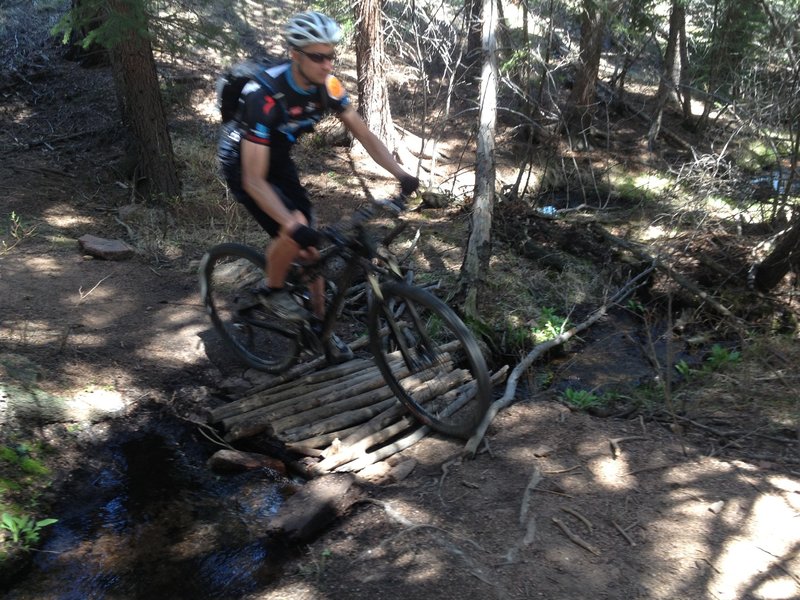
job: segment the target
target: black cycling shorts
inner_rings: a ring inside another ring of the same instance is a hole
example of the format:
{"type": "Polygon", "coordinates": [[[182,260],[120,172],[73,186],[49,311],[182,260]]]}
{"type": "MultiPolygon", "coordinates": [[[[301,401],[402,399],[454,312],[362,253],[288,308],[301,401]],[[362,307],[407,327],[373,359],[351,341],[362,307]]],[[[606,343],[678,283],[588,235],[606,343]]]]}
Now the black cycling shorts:
{"type": "MultiPolygon", "coordinates": [[[[314,228],[314,220],[312,206],[307,192],[301,184],[294,164],[290,162],[284,164],[282,168],[273,173],[272,168],[268,180],[286,208],[291,211],[300,211],[305,217],[310,227],[314,228]]],[[[240,173],[236,175],[228,180],[229,187],[236,200],[242,204],[264,230],[272,237],[277,237],[281,226],[262,210],[257,204],[242,188],[240,183],[240,173]],[[238,175],[239,181],[235,180],[238,175]]]]}

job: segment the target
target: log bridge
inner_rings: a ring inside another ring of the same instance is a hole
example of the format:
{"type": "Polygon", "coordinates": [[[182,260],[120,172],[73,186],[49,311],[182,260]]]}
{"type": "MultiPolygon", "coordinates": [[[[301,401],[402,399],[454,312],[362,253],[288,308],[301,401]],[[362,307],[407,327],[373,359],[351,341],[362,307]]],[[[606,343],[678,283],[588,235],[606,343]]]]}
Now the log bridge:
{"type": "MultiPolygon", "coordinates": [[[[336,472],[359,473],[377,463],[383,463],[387,472],[391,467],[385,461],[423,438],[432,431],[417,421],[389,389],[372,358],[360,356],[341,365],[327,366],[322,357],[300,365],[232,402],[210,411],[209,422],[220,431],[226,442],[231,443],[260,434],[267,434],[285,445],[286,449],[304,458],[289,467],[309,478],[336,472]]],[[[472,383],[469,373],[448,363],[444,371],[409,374],[399,357],[392,357],[390,365],[404,386],[419,390],[416,397],[423,401],[444,395],[468,394],[472,383]]],[[[505,378],[506,368],[492,376],[493,385],[505,378]]],[[[366,344],[366,340],[351,345],[355,351],[366,344]]]]}

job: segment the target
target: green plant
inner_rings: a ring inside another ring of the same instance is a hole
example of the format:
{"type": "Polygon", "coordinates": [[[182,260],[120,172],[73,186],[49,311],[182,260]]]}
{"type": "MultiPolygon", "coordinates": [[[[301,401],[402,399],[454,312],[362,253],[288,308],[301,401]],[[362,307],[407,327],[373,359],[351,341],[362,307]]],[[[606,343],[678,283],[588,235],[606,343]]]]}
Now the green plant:
{"type": "Polygon", "coordinates": [[[626,304],[626,308],[631,312],[639,314],[643,314],[645,310],[643,304],[637,300],[633,299],[629,299],[626,304]]]}
{"type": "Polygon", "coordinates": [[[0,529],[4,529],[10,532],[11,540],[11,544],[20,545],[24,550],[29,550],[32,545],[39,541],[40,535],[40,530],[45,527],[56,523],[58,519],[48,518],[36,521],[28,515],[23,515],[17,516],[4,512],[0,518],[0,529]]]}
{"type": "Polygon", "coordinates": [[[557,315],[554,309],[547,307],[541,308],[541,313],[536,322],[535,326],[531,328],[531,335],[535,343],[540,343],[556,337],[569,327],[567,318],[557,315]]]}
{"type": "Polygon", "coordinates": [[[9,227],[9,233],[14,242],[9,245],[4,239],[2,242],[2,248],[0,248],[0,255],[6,254],[8,252],[26,238],[32,236],[36,229],[36,225],[32,226],[26,227],[17,213],[12,211],[9,217],[10,224],[9,227]]]}
{"type": "Polygon", "coordinates": [[[675,368],[681,376],[688,380],[693,371],[692,369],[685,360],[680,360],[675,366],[675,368]]]}
{"type": "Polygon", "coordinates": [[[601,397],[587,390],[568,388],[563,393],[563,398],[569,405],[582,410],[599,407],[605,405],[605,400],[601,397]]]}
{"type": "Polygon", "coordinates": [[[704,370],[709,371],[715,371],[726,366],[739,363],[741,359],[741,352],[734,350],[730,350],[721,346],[718,344],[714,344],[711,349],[711,353],[706,359],[704,367],[704,370]]]}

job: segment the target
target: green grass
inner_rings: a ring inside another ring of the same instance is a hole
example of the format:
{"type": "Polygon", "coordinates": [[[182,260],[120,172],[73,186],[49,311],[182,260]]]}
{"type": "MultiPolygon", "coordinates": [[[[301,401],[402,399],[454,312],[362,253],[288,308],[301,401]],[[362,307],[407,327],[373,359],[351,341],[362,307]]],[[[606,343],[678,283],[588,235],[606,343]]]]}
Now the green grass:
{"type": "Polygon", "coordinates": [[[594,408],[607,408],[616,398],[616,394],[607,392],[599,395],[587,390],[568,388],[562,394],[562,398],[567,405],[580,410],[586,410],[594,408]]]}

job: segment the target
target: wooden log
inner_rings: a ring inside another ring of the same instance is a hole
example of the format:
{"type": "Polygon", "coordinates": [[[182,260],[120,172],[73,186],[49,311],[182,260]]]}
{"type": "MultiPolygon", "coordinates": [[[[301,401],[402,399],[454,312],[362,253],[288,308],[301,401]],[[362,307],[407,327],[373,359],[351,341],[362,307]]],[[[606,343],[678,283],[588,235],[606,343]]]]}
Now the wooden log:
{"type": "Polygon", "coordinates": [[[270,524],[267,531],[271,535],[295,544],[311,541],[335,519],[341,516],[363,495],[352,476],[330,476],[323,478],[318,478],[304,485],[299,492],[290,497],[270,524]]]}
{"type": "MultiPolygon", "coordinates": [[[[360,437],[375,433],[392,423],[407,412],[407,408],[399,403],[364,424],[353,426],[347,429],[285,444],[288,449],[295,449],[300,453],[312,451],[329,446],[337,440],[345,440],[345,443],[354,443],[360,437]],[[357,437],[350,437],[358,432],[357,437]]],[[[509,368],[506,364],[491,376],[492,386],[503,382],[507,375],[509,368]]],[[[474,386],[474,382],[467,384],[474,386]]]]}
{"type": "MultiPolygon", "coordinates": [[[[395,403],[394,394],[386,385],[377,390],[339,401],[278,421],[272,424],[280,439],[287,441],[297,441],[308,437],[339,430],[370,419],[395,403]],[[375,403],[375,398],[383,398],[380,402],[375,403]]],[[[416,393],[425,386],[430,386],[430,382],[440,371],[430,369],[417,374],[408,375],[405,366],[394,371],[397,378],[402,377],[400,384],[416,393]]],[[[447,366],[452,366],[448,361],[447,366]]]]}
{"type": "Polygon", "coordinates": [[[355,424],[360,424],[379,414],[399,401],[390,394],[389,398],[376,404],[371,404],[366,406],[341,413],[324,420],[305,424],[287,432],[276,434],[281,440],[296,441],[308,438],[309,436],[340,431],[355,424]]]}
{"type": "Polygon", "coordinates": [[[297,441],[334,431],[339,431],[358,422],[358,411],[382,404],[386,401],[394,398],[394,394],[385,385],[365,393],[350,397],[346,397],[342,400],[274,422],[273,427],[282,441],[287,442],[297,441]]]}
{"type": "MultiPolygon", "coordinates": [[[[357,395],[378,390],[386,384],[382,376],[371,370],[353,380],[347,381],[328,387],[325,393],[312,392],[299,398],[290,398],[277,404],[232,417],[222,420],[221,424],[226,432],[224,436],[225,441],[230,442],[260,434],[265,431],[274,434],[273,422],[291,415],[301,414],[319,406],[333,402],[341,395],[352,394],[357,395]]],[[[407,370],[396,361],[392,365],[398,367],[400,376],[407,376],[407,370]]]]}
{"type": "MultiPolygon", "coordinates": [[[[377,442],[393,437],[409,426],[407,424],[398,431],[394,431],[390,426],[390,431],[381,436],[374,432],[385,423],[387,416],[379,414],[376,419],[352,434],[344,441],[336,453],[327,457],[321,462],[310,467],[311,472],[318,473],[328,472],[339,466],[351,461],[362,454],[377,442]]],[[[419,389],[414,392],[417,401],[423,403],[434,397],[445,395],[456,388],[460,388],[470,377],[469,371],[459,369],[449,373],[446,377],[437,378],[422,384],[419,389]]],[[[398,418],[400,414],[396,413],[393,417],[398,418]]]]}
{"type": "Polygon", "coordinates": [[[273,401],[277,402],[286,397],[282,394],[297,395],[297,386],[306,386],[310,388],[316,384],[321,388],[325,386],[331,380],[350,374],[359,372],[373,364],[371,360],[363,359],[358,359],[335,366],[330,367],[307,375],[299,379],[268,388],[267,393],[263,394],[259,391],[251,390],[249,395],[239,400],[227,404],[210,411],[209,423],[217,423],[227,417],[251,411],[273,401]]]}
{"type": "Polygon", "coordinates": [[[337,441],[348,436],[359,428],[362,424],[358,424],[343,430],[328,433],[301,440],[297,442],[286,442],[286,448],[290,450],[295,450],[300,453],[303,453],[304,449],[315,449],[326,448],[337,441]]]}
{"type": "MultiPolygon", "coordinates": [[[[304,424],[312,423],[351,410],[379,402],[394,395],[387,386],[383,385],[377,389],[353,396],[346,396],[341,400],[335,401],[283,418],[274,420],[273,425],[276,432],[283,432],[288,434],[290,430],[304,424]]],[[[402,385],[406,386],[410,389],[415,389],[436,375],[443,368],[450,370],[453,366],[448,357],[447,361],[436,370],[431,369],[415,374],[409,374],[407,368],[398,362],[391,365],[395,376],[400,380],[402,385]]]]}
{"type": "Polygon", "coordinates": [[[222,473],[239,472],[243,471],[266,468],[271,469],[282,475],[286,475],[287,471],[286,466],[281,460],[261,454],[225,449],[221,449],[211,456],[207,461],[207,465],[213,472],[222,473]]]}
{"type": "MultiPolygon", "coordinates": [[[[424,437],[429,431],[426,425],[415,432],[390,445],[379,448],[337,468],[336,472],[357,472],[377,462],[384,460],[396,453],[409,447],[424,437]]],[[[477,388],[473,380],[464,385],[448,392],[454,401],[443,412],[443,416],[450,416],[459,410],[472,399],[477,388]]],[[[504,381],[508,372],[508,366],[506,365],[491,375],[492,386],[504,381]]],[[[317,472],[319,464],[309,467],[309,473],[313,474],[317,472]]],[[[378,444],[377,438],[372,445],[378,444]]]]}
{"type": "Polygon", "coordinates": [[[385,459],[397,453],[410,447],[422,439],[431,432],[431,428],[426,425],[423,425],[408,435],[388,445],[382,447],[371,453],[365,455],[352,462],[339,467],[336,471],[349,472],[356,472],[370,465],[385,459]]]}
{"type": "Polygon", "coordinates": [[[220,422],[224,429],[228,429],[238,423],[255,419],[261,419],[266,416],[272,421],[291,415],[296,414],[335,400],[346,394],[353,395],[378,388],[384,384],[384,380],[377,368],[373,367],[365,370],[351,378],[343,378],[330,382],[321,390],[301,391],[293,396],[283,397],[279,402],[249,411],[224,418],[220,422]]]}
{"type": "MultiPolygon", "coordinates": [[[[372,360],[360,359],[311,373],[295,381],[289,381],[282,384],[255,392],[246,397],[213,410],[210,415],[209,420],[211,424],[221,423],[226,419],[253,411],[262,407],[272,405],[290,398],[296,397],[302,393],[296,386],[303,384],[308,386],[307,392],[325,389],[330,381],[355,373],[363,374],[366,369],[373,369],[378,372],[372,360]]],[[[394,352],[387,355],[390,365],[401,358],[400,352],[394,352]]],[[[440,352],[448,352],[455,347],[452,342],[441,347],[440,352]]],[[[388,328],[383,328],[380,335],[384,335],[388,332],[388,328]]]]}

